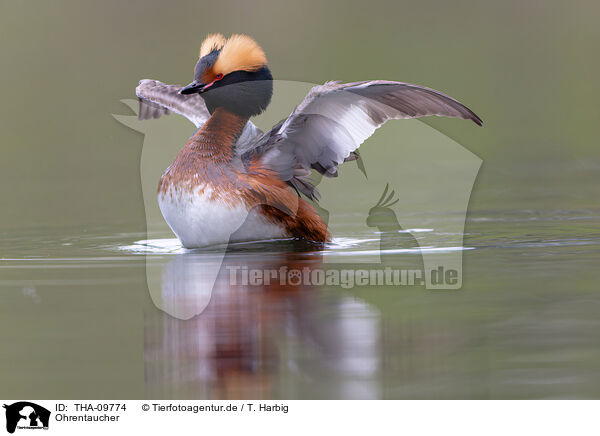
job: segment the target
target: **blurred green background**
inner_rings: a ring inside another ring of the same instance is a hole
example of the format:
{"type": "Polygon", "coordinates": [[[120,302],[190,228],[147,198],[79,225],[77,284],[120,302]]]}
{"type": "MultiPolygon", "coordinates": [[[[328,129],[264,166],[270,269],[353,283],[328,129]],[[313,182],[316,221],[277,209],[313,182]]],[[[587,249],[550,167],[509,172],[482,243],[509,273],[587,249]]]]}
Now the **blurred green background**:
{"type": "MultiPolygon", "coordinates": [[[[157,311],[147,295],[143,257],[113,251],[146,235],[139,167],[143,136],[116,121],[110,114],[132,114],[119,100],[134,97],[134,88],[142,77],[183,84],[190,81],[200,42],[207,33],[248,33],[263,46],[276,79],[310,82],[386,79],[415,83],[441,90],[472,108],[485,122],[483,129],[459,120],[435,118],[423,120],[484,159],[471,199],[464,244],[477,249],[465,252],[463,290],[445,293],[381,288],[343,292],[337,289],[315,293],[316,311],[298,310],[323,322],[337,317],[335,295],[352,296],[378,317],[380,351],[375,396],[390,398],[499,398],[598,397],[600,391],[598,321],[600,154],[596,130],[600,118],[599,89],[600,3],[589,1],[330,1],[264,2],[242,1],[28,1],[3,1],[0,5],[1,104],[0,109],[0,259],[0,362],[0,395],[36,398],[200,397],[195,385],[170,380],[172,368],[196,371],[194,356],[177,367],[164,343],[178,336],[169,332],[184,330],[192,340],[199,326],[179,324],[157,311]]],[[[330,384],[335,377],[319,367],[328,359],[314,358],[312,384],[283,365],[274,370],[274,387],[266,398],[344,398],[330,384]]],[[[312,364],[313,350],[301,348],[272,325],[276,354],[312,364]]],[[[176,344],[172,348],[186,351],[188,343],[176,344]]]]}
{"type": "Polygon", "coordinates": [[[143,136],[119,124],[109,114],[128,112],[118,100],[134,96],[134,88],[140,78],[154,78],[169,83],[186,83],[190,80],[200,41],[208,32],[249,33],[265,48],[275,78],[320,83],[330,80],[390,79],[432,86],[464,102],[486,121],[483,130],[454,120],[432,119],[426,121],[485,160],[473,197],[473,206],[489,206],[500,200],[520,200],[527,190],[526,181],[532,170],[550,161],[554,163],[535,175],[561,191],[553,200],[562,204],[600,193],[596,177],[572,192],[564,188],[574,174],[593,168],[597,177],[600,152],[595,132],[600,113],[598,79],[600,63],[596,54],[600,41],[599,4],[582,1],[509,1],[337,2],[307,1],[283,3],[223,0],[218,2],[107,1],[99,2],[55,1],[2,2],[0,12],[3,102],[0,111],[2,153],[0,195],[3,201],[0,225],[3,229],[35,225],[104,223],[115,220],[142,227],[144,219],[138,165],[143,136]],[[505,185],[500,199],[484,195],[485,189],[505,185]]]}

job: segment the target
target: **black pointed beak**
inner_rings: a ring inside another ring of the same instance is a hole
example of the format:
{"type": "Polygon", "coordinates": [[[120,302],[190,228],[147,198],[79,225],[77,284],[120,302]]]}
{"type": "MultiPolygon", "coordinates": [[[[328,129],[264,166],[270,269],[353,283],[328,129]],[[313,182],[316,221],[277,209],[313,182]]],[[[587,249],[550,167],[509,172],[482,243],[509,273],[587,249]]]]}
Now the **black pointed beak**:
{"type": "Polygon", "coordinates": [[[201,93],[203,89],[205,86],[205,84],[196,82],[197,81],[193,81],[179,91],[180,94],[185,95],[197,93],[201,93]]]}

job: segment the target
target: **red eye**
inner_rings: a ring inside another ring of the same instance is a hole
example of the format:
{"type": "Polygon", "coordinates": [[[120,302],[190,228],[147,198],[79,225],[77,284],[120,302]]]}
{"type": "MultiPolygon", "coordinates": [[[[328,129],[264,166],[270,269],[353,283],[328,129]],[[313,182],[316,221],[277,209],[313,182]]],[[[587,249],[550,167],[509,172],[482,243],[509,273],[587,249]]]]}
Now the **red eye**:
{"type": "Polygon", "coordinates": [[[216,75],[216,80],[219,80],[223,78],[223,74],[221,73],[220,73],[216,75]]]}

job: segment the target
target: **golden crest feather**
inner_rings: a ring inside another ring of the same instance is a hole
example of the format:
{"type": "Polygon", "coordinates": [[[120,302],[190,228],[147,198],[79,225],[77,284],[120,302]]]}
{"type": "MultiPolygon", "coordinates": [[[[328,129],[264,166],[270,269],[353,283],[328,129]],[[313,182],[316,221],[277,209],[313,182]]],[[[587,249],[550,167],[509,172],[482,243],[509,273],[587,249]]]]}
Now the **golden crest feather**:
{"type": "Polygon", "coordinates": [[[221,49],[227,41],[225,37],[219,33],[214,34],[209,34],[204,40],[201,45],[200,52],[200,58],[201,58],[211,53],[212,51],[221,49]]]}
{"type": "Polygon", "coordinates": [[[256,71],[267,64],[267,60],[264,52],[254,39],[246,35],[240,34],[234,34],[226,41],[221,50],[221,52],[214,65],[213,70],[218,73],[225,75],[237,70],[252,71],[256,71]]]}

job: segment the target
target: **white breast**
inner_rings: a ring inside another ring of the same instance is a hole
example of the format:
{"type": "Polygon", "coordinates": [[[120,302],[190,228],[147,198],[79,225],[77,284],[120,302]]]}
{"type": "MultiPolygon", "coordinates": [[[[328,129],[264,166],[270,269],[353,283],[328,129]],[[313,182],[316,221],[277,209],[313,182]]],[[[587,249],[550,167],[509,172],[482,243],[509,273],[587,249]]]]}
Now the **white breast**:
{"type": "Polygon", "coordinates": [[[282,226],[269,222],[256,208],[249,211],[247,206],[241,201],[233,205],[218,197],[213,196],[213,189],[208,185],[202,185],[190,191],[186,189],[170,188],[164,193],[160,192],[158,196],[159,207],[167,223],[185,247],[190,248],[244,241],[270,239],[287,237],[285,230],[282,226]]]}

